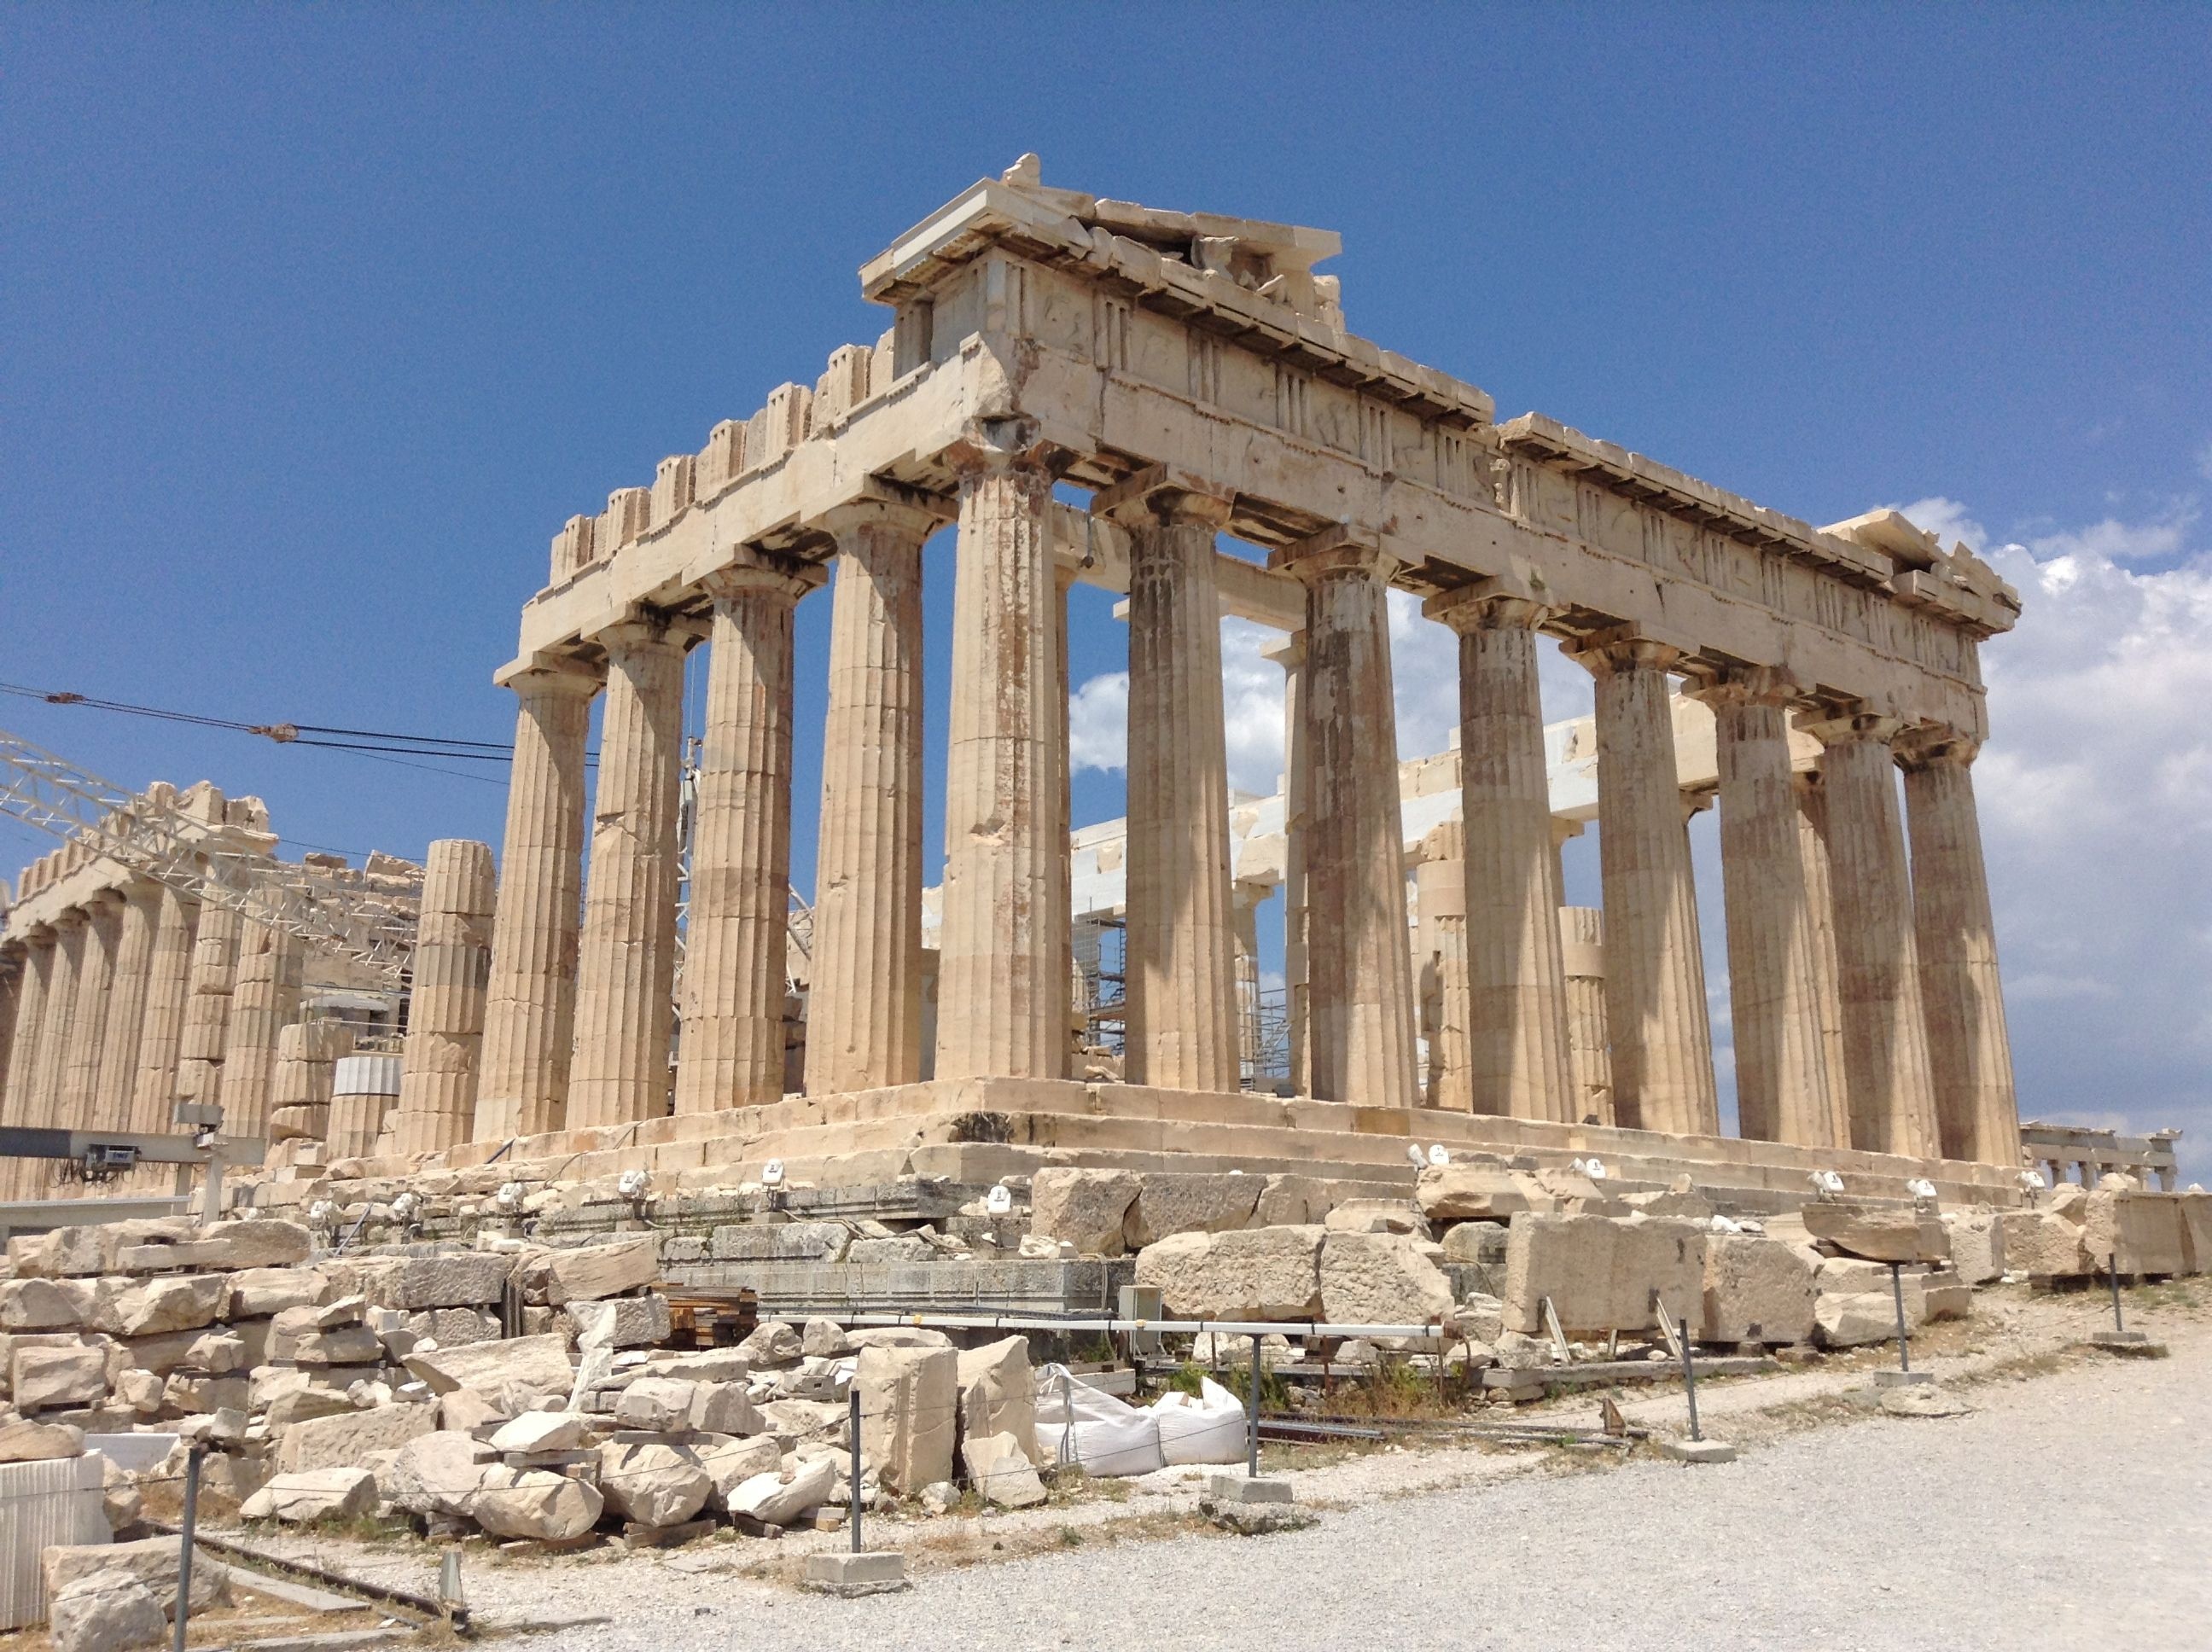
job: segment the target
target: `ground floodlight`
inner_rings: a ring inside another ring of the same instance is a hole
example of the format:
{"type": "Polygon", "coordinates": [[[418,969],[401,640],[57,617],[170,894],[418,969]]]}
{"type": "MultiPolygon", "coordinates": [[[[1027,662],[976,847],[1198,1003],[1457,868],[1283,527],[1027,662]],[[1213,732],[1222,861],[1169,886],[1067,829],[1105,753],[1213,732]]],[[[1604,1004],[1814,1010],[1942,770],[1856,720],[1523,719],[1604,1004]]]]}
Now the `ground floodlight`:
{"type": "Polygon", "coordinates": [[[774,1158],[768,1161],[763,1168],[761,1179],[763,1185],[771,1187],[781,1186],[785,1179],[785,1166],[781,1158],[774,1158]]]}
{"type": "Polygon", "coordinates": [[[1428,1163],[1425,1153],[1419,1144],[1409,1143],[1406,1150],[1408,1159],[1416,1168],[1425,1167],[1428,1163]]]}
{"type": "Polygon", "coordinates": [[[517,1181],[510,1181],[501,1184],[495,1196],[495,1207],[503,1213],[512,1214],[519,1211],[524,1203],[525,1190],[522,1183],[517,1181]]]}
{"type": "Polygon", "coordinates": [[[324,1199],[314,1201],[308,1210],[307,1219],[310,1225],[319,1229],[334,1228],[338,1219],[338,1207],[331,1200],[324,1199]]]}
{"type": "Polygon", "coordinates": [[[1936,1197],[1937,1189],[1931,1181],[1924,1178],[1913,1178],[1907,1181],[1907,1190],[1917,1199],[1927,1200],[1936,1197]]]}
{"type": "Polygon", "coordinates": [[[1447,1167],[1450,1162],[1449,1151],[1441,1144],[1431,1144],[1427,1150],[1426,1157],[1429,1165],[1437,1168],[1447,1167]]]}
{"type": "Polygon", "coordinates": [[[632,1202],[641,1200],[647,1193],[650,1184],[650,1176],[647,1171],[641,1168],[624,1172],[618,1180],[617,1192],[621,1198],[632,1202]]]}
{"type": "Polygon", "coordinates": [[[2044,1173],[2040,1169],[2030,1169],[2021,1171],[2019,1179],[2023,1187],[2032,1192],[2045,1190],[2049,1184],[2044,1173]]]}
{"type": "Polygon", "coordinates": [[[986,1196],[986,1209],[993,1216],[1002,1216],[1010,1212],[1012,1206],[1012,1196],[1010,1189],[1003,1182],[991,1187],[986,1196]]]}

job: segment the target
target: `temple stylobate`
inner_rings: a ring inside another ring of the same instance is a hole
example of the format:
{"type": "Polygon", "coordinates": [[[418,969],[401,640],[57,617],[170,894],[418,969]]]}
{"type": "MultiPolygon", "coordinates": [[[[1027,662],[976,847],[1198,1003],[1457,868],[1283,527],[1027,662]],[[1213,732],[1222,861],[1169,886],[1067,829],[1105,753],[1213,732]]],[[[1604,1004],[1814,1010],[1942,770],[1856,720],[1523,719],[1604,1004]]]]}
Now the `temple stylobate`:
{"type": "Polygon", "coordinates": [[[824,1181],[920,1169],[939,1150],[1005,1170],[1046,1162],[1335,1169],[1371,1165],[1392,1138],[1613,1155],[1795,1182],[1823,1164],[2001,1187],[2020,1165],[2017,1121],[1971,768],[1987,730],[1978,645],[2014,623],[2018,598],[1984,563],[1885,511],[1818,529],[1533,413],[1499,424],[1484,392],[1347,331],[1328,231],[1137,206],[1045,186],[1032,157],[936,211],[862,270],[863,292],[893,314],[879,341],[838,349],[812,389],[793,383],[562,530],[502,681],[520,704],[471,1143],[450,1143],[454,1162],[573,1151],[678,1169],[796,1157],[824,1181]],[[1066,594],[1079,581],[1125,592],[1130,631],[1125,1037],[1119,1071],[1102,1077],[1084,1058],[1068,799],[1066,594]],[[1252,1094],[1239,1046],[1237,975],[1249,962],[1224,753],[1218,620],[1231,614],[1280,629],[1289,714],[1280,853],[1294,1095],[1252,1094]],[[1590,672],[1601,897],[1603,1108],[1593,1109],[1574,971],[1596,930],[1562,919],[1556,818],[1536,669],[1547,635],[1590,672]],[[1459,809],[1417,909],[1400,781],[1387,594],[1399,589],[1457,635],[1459,809]],[[926,948],[921,825],[924,542],[955,523],[942,882],[926,948]],[[824,749],[803,1045],[793,1037],[787,900],[795,740],[824,749]],[[683,655],[710,649],[685,922],[678,926],[683,655]],[[1705,986],[1708,949],[1726,954],[1741,1139],[1723,1138],[1705,986]],[[1728,933],[1701,936],[1688,840],[1692,812],[1718,805],[1728,933]],[[1711,708],[1713,783],[1686,793],[1675,742],[1684,694],[1711,708]],[[809,599],[830,604],[827,661],[797,657],[793,616],[809,599]],[[793,726],[799,671],[827,672],[825,726],[793,726]],[[596,785],[583,762],[592,699],[605,696],[596,785]]]}

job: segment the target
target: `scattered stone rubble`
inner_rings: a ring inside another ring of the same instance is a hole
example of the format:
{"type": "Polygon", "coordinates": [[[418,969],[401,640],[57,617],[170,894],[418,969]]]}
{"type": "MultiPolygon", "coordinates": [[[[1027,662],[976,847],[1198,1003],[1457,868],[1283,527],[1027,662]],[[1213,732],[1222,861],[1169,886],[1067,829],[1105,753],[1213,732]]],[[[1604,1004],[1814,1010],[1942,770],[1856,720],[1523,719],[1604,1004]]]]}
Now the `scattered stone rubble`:
{"type": "MultiPolygon", "coordinates": [[[[356,1251],[300,1224],[262,1216],[202,1227],[179,1218],[73,1227],[10,1241],[0,1289],[0,1465],[80,1456],[106,1436],[155,1435],[167,1455],[138,1475],[106,1460],[102,1504],[116,1534],[132,1530],[146,1483],[176,1479],[191,1447],[203,1447],[202,1494],[248,1518],[303,1524],[379,1514],[409,1518],[429,1534],[568,1546],[613,1531],[650,1543],[727,1522],[756,1535],[841,1514],[850,1494],[852,1395],[860,1400],[861,1503],[951,1507],[959,1479],[1006,1507],[1041,1502],[1054,1457],[1028,1340],[1014,1335],[964,1349],[938,1330],[764,1320],[738,1346],[676,1347],[660,1234],[599,1234],[581,1243],[548,1244],[483,1222],[469,1242],[407,1241],[404,1224],[386,1224],[356,1251]]],[[[1893,1338],[1900,1294],[1908,1328],[1972,1313],[1972,1288],[2002,1280],[2199,1272],[2212,1252],[2212,1196],[2150,1193],[2115,1175],[2094,1191],[2064,1187],[2017,1211],[1827,1198],[1759,1218],[1721,1214],[1688,1185],[1618,1193],[1585,1175],[1475,1162],[1429,1167],[1407,1200],[1281,1178],[1050,1169],[1035,1176],[1027,1224],[1009,1218],[1010,1242],[1110,1254],[1176,1318],[1443,1328],[1443,1357],[1464,1370],[1541,1371],[1558,1362],[1557,1330],[1582,1357],[1596,1340],[1653,1331],[1663,1309],[1706,1345],[1848,1348],[1893,1338]]],[[[144,1644],[174,1605],[174,1543],[58,1546],[43,1557],[58,1644],[84,1652],[144,1644]]],[[[757,1232],[771,1250],[850,1254],[861,1224],[762,1220],[757,1232]]],[[[1376,1357],[1380,1335],[1322,1339],[1324,1356],[1349,1365],[1376,1357]]],[[[1242,1339],[1200,1338],[1196,1357],[1244,1356],[1242,1339]]],[[[1310,1354],[1278,1336],[1261,1352],[1271,1365],[1310,1354]]],[[[1408,1337],[1401,1352],[1433,1362],[1436,1343],[1408,1337]]],[[[210,1563],[194,1587],[221,1592],[223,1570],[210,1563]]],[[[957,1265],[946,1247],[922,1240],[934,1266],[957,1265]]]]}

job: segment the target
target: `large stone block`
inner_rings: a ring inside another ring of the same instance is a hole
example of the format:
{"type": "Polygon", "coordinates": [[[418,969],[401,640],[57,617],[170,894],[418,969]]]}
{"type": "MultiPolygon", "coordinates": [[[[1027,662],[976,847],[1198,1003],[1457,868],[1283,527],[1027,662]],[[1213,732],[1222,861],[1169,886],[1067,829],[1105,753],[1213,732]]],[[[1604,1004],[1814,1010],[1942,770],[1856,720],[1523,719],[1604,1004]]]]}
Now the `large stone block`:
{"type": "Polygon", "coordinates": [[[1036,1382],[1027,1339],[1018,1335],[957,1354],[959,1421],[962,1436],[970,1439],[1006,1433],[1035,1451],[1036,1417],[1036,1382]]]}
{"type": "Polygon", "coordinates": [[[2082,1242],[2100,1271],[2116,1271],[2122,1274],[2174,1274],[2186,1272],[2185,1225],[2179,1197],[2157,1192],[2100,1189],[2088,1195],[2082,1242]]]}
{"type": "Polygon", "coordinates": [[[1952,1264],[1963,1281],[1971,1285],[1987,1285],[1999,1279],[2008,1266],[2004,1241],[2005,1229],[2001,1213],[1991,1210],[1978,1210],[1945,1214],[1942,1218],[1949,1234],[1952,1264]]]}
{"type": "Polygon", "coordinates": [[[161,1646],[167,1638],[167,1619],[152,1592],[127,1574],[94,1574],[77,1580],[52,1599],[50,1608],[51,1640],[56,1652],[132,1652],[136,1649],[161,1646]]]}
{"type": "Polygon", "coordinates": [[[727,1511],[729,1497],[739,1485],[763,1474],[775,1475],[781,1468],[782,1455],[779,1442],[772,1436],[764,1434],[749,1437],[703,1440],[693,1444],[693,1452],[714,1483],[714,1504],[727,1511]]]}
{"type": "Polygon", "coordinates": [[[437,1410],[428,1404],[394,1404],[319,1417],[295,1423],[283,1432],[275,1457],[279,1473],[295,1473],[329,1467],[359,1464],[373,1452],[393,1451],[436,1430],[437,1410]]]}
{"type": "MultiPolygon", "coordinates": [[[[1817,1339],[1821,1346],[1832,1348],[1850,1347],[1893,1340],[1896,1334],[1896,1303],[1893,1293],[1868,1291],[1848,1293],[1823,1293],[1815,1301],[1817,1339]]],[[[1908,1331],[1917,1328],[1925,1321],[1925,1303],[1920,1291],[1907,1291],[1905,1300],[1905,1321],[1908,1331]]]]}
{"type": "Polygon", "coordinates": [[[471,1506],[470,1515],[484,1530],[496,1537],[560,1542],[580,1537],[596,1526],[605,1506],[600,1491],[585,1482],[546,1471],[489,1467],[471,1506]]]}
{"type": "Polygon", "coordinates": [[[1798,1343],[1810,1341],[1814,1328],[1815,1272],[1794,1248],[1781,1242],[1753,1236],[1715,1235],[1706,1241],[1701,1335],[1712,1342],[1798,1343]]]}
{"type": "Polygon", "coordinates": [[[15,1351],[12,1361],[11,1393],[15,1409],[26,1413],[64,1406],[97,1405],[107,1394],[107,1356],[105,1349],[93,1346],[73,1347],[22,1347],[15,1351]]]}
{"type": "Polygon", "coordinates": [[[227,1276],[209,1274],[152,1279],[122,1292],[116,1299],[103,1327],[123,1337],[134,1337],[202,1328],[216,1322],[228,1308],[232,1287],[227,1276]]]}
{"type": "Polygon", "coordinates": [[[240,1517],[247,1519],[274,1518],[291,1524],[349,1518],[369,1512],[377,1505],[378,1493],[374,1475],[367,1468],[337,1465],[276,1474],[240,1504],[240,1517]]]}
{"type": "MultiPolygon", "coordinates": [[[[742,1514],[767,1524],[782,1526],[794,1522],[827,1502],[836,1487],[838,1474],[834,1463],[823,1458],[808,1463],[789,1463],[781,1470],[766,1472],[743,1481],[725,1495],[725,1502],[732,1514],[742,1514]]],[[[947,1474],[939,1478],[949,1478],[950,1449],[947,1439],[947,1474]]]]}
{"type": "Polygon", "coordinates": [[[255,1218],[193,1230],[189,1237],[118,1246],[115,1254],[116,1271],[129,1273],[176,1269],[237,1270],[262,1267],[289,1267],[306,1262],[313,1253],[313,1236],[305,1226],[271,1218],[255,1218]]]}
{"type": "Polygon", "coordinates": [[[1136,1259],[1135,1284],[1161,1290],[1167,1312],[1175,1317],[1233,1321],[1309,1319],[1321,1312],[1320,1260],[1327,1230],[1318,1224],[1255,1229],[1223,1234],[1177,1234],[1144,1248],[1136,1259]]]}
{"type": "Polygon", "coordinates": [[[1849,1254],[1872,1260],[1906,1262],[1944,1260],[1949,1257],[1949,1238],[1942,1221],[1908,1205],[1887,1205],[1838,1200],[1815,1200],[1802,1206],[1800,1214],[1806,1230],[1814,1240],[1826,1242],[1849,1254]]]}
{"type": "Polygon", "coordinates": [[[655,1291],[639,1296],[571,1303],[560,1310],[568,1334],[594,1347],[624,1348],[653,1346],[668,1340],[672,1329],[672,1315],[667,1299],[655,1291]]]}
{"type": "Polygon", "coordinates": [[[1416,1200],[1431,1222],[1474,1220],[1504,1221],[1531,1208],[1528,1190],[1510,1170],[1501,1165],[1456,1163],[1423,1168],[1417,1181],[1416,1200]]]}
{"type": "Polygon", "coordinates": [[[2180,1215],[2183,1239],[2185,1271],[2193,1274],[2212,1272],[2212,1193],[2185,1193],[2175,1195],[2180,1215]]]}
{"type": "Polygon", "coordinates": [[[599,1449],[599,1485],[608,1507],[625,1519],[648,1528],[678,1525],[696,1516],[714,1489],[714,1481],[690,1449],[663,1443],[610,1442],[599,1449]]]}
{"type": "MultiPolygon", "coordinates": [[[[403,1444],[378,1477],[386,1501],[396,1507],[421,1515],[469,1515],[489,1466],[484,1449],[465,1433],[438,1430],[420,1436],[403,1444]]],[[[534,1417],[549,1417],[549,1413],[530,1413],[534,1417]]]]}
{"type": "Polygon", "coordinates": [[[517,1273],[530,1300],[557,1307],[572,1301],[586,1301],[627,1294],[653,1284],[660,1272],[656,1243],[652,1235],[638,1235],[604,1244],[571,1248],[536,1248],[525,1252],[517,1273]]]}
{"type": "Polygon", "coordinates": [[[850,1228],[842,1222],[746,1223],[714,1228],[710,1235],[711,1256],[717,1260],[769,1261],[835,1261],[842,1259],[853,1236],[850,1228]]]}
{"type": "Polygon", "coordinates": [[[1002,1432],[970,1436],[963,1442],[962,1458],[968,1481],[986,1501],[1004,1507],[1022,1509],[1047,1502],[1048,1494],[1028,1454],[1035,1448],[1023,1443],[1030,1436],[1002,1432]]]}
{"type": "MultiPolygon", "coordinates": [[[[175,1614],[181,1555],[177,1537],[159,1536],[126,1542],[53,1546],[42,1550],[40,1562],[49,1594],[58,1594],[81,1579],[106,1572],[123,1571],[151,1591],[169,1618],[175,1614]]],[[[229,1599],[229,1570],[206,1551],[195,1548],[190,1598],[192,1613],[204,1613],[229,1599]]]]}
{"type": "Polygon", "coordinates": [[[83,1322],[83,1302],[80,1294],[56,1280],[41,1277],[0,1280],[0,1331],[21,1332],[74,1329],[83,1322]]]}
{"type": "Polygon", "coordinates": [[[247,1268],[231,1276],[231,1297],[227,1316],[232,1320],[269,1317],[291,1308],[322,1304],[337,1294],[335,1285],[317,1269],[304,1267],[247,1268]]]}
{"type": "Polygon", "coordinates": [[[1656,1325],[1654,1301],[1662,1298],[1677,1321],[1701,1318],[1706,1231],[1700,1224],[1668,1218],[1628,1220],[1594,1215],[1548,1215],[1532,1213],[1515,1217],[1510,1225],[1503,1303],[1505,1329],[1533,1336],[1543,1329],[1542,1301],[1547,1296],[1567,1332],[1638,1331],[1656,1325]]]}
{"type": "Polygon", "coordinates": [[[362,1293],[371,1305],[410,1311],[465,1307],[483,1307],[500,1303],[515,1264],[513,1256],[494,1253],[464,1252],[436,1256],[394,1259],[362,1277],[362,1293]]]}
{"type": "Polygon", "coordinates": [[[1319,1257],[1318,1275],[1322,1318],[1334,1325],[1419,1325],[1442,1321],[1451,1315],[1455,1301],[1448,1279],[1430,1258],[1422,1242],[1401,1234],[1327,1231],[1319,1257]]]}
{"type": "Polygon", "coordinates": [[[517,1415],[541,1399],[567,1399],[574,1376],[565,1340],[559,1334],[543,1334],[454,1348],[416,1351],[405,1359],[406,1369],[440,1395],[465,1388],[480,1394],[506,1416],[517,1415]]]}
{"type": "Polygon", "coordinates": [[[901,1496],[917,1495],[924,1486],[951,1479],[958,1388],[957,1357],[951,1349],[870,1347],[860,1354],[854,1379],[861,1397],[863,1455],[878,1468],[884,1488],[901,1496]]]}
{"type": "Polygon", "coordinates": [[[1243,1175],[1158,1172],[1143,1176],[1141,1191],[1124,1218],[1125,1242],[1138,1248],[1175,1233],[1223,1231],[1249,1226],[1265,1183],[1261,1178],[1243,1175]]]}
{"type": "Polygon", "coordinates": [[[1030,1231],[1034,1235],[1073,1244],[1081,1255],[1121,1255],[1127,1248],[1125,1224],[1143,1188],[1143,1178],[1126,1171],[1049,1167],[1037,1171],[1032,1178],[1030,1231]]]}

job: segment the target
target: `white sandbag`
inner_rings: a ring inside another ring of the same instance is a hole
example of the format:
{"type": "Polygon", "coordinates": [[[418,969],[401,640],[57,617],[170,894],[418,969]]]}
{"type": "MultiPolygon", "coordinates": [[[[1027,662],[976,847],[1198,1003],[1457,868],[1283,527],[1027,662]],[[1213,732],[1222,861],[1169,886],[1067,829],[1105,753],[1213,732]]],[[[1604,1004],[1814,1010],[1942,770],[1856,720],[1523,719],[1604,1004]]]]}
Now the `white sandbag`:
{"type": "Polygon", "coordinates": [[[1208,1378],[1201,1378],[1201,1394],[1194,1396],[1175,1390],[1162,1395],[1150,1408],[1158,1423],[1163,1455],[1169,1465],[1242,1463],[1248,1458],[1248,1416],[1243,1406],[1231,1391],[1208,1378]]]}
{"type": "Polygon", "coordinates": [[[1164,1467],[1158,1418],[1150,1411],[1136,1408],[1070,1376],[1064,1365],[1048,1365],[1038,1371],[1036,1380],[1036,1440],[1043,1454],[1052,1462],[1075,1467],[1091,1476],[1116,1477],[1146,1473],[1164,1467]]]}

